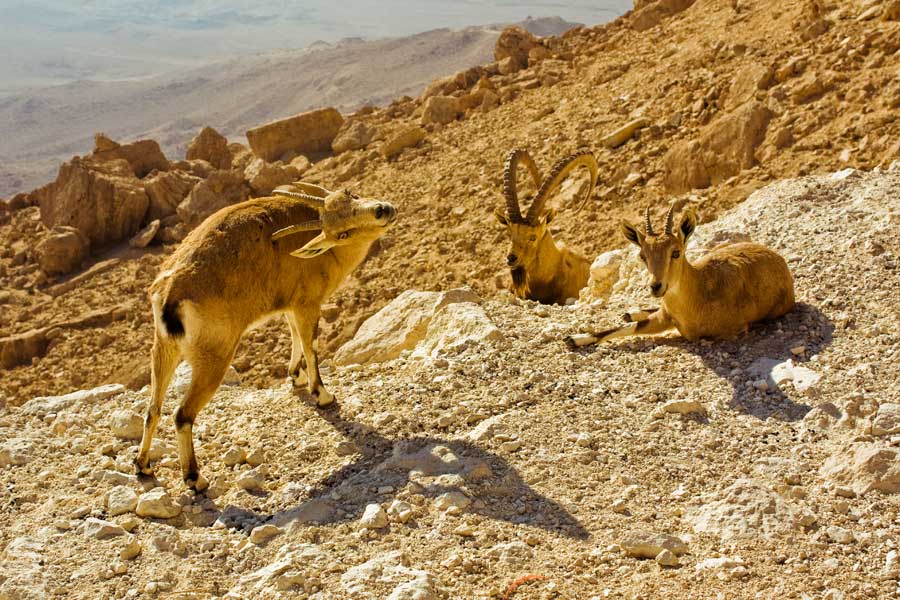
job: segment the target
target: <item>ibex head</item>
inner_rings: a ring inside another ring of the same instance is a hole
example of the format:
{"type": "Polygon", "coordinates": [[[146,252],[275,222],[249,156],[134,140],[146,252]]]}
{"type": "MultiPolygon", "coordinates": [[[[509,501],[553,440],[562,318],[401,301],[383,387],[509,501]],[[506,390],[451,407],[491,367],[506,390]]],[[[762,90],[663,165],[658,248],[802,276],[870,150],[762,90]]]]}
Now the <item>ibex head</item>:
{"type": "Polygon", "coordinates": [[[362,199],[348,190],[332,191],[310,183],[298,182],[293,184],[276,189],[272,194],[294,198],[317,210],[320,215],[319,219],[293,225],[275,232],[272,236],[274,240],[303,231],[321,230],[321,233],[291,254],[301,258],[311,258],[319,255],[334,247],[378,239],[393,223],[396,217],[396,209],[389,203],[377,200],[362,199]]]}
{"type": "Polygon", "coordinates": [[[545,209],[546,202],[573,170],[584,165],[590,172],[590,185],[583,200],[576,210],[580,210],[590,197],[597,181],[598,167],[595,158],[586,150],[582,150],[557,162],[554,166],[548,178],[542,181],[538,168],[529,153],[522,149],[516,149],[509,154],[504,168],[504,195],[506,202],[506,210],[498,209],[494,212],[498,221],[508,229],[511,241],[511,250],[507,257],[507,262],[511,270],[514,284],[519,288],[525,285],[525,275],[539,259],[541,245],[550,234],[549,225],[557,213],[552,209],[545,209]],[[517,170],[520,163],[524,164],[529,171],[537,189],[535,196],[524,218],[521,213],[518,199],[517,178],[517,170]]]}
{"type": "Polygon", "coordinates": [[[685,263],[685,248],[688,239],[697,226],[697,216],[691,208],[683,213],[679,225],[674,228],[674,213],[677,203],[673,203],[666,214],[665,227],[663,234],[655,233],[651,223],[649,207],[647,208],[643,224],[639,226],[623,221],[622,231],[626,239],[640,247],[640,258],[645,264],[651,275],[650,290],[653,296],[662,298],[670,289],[677,288],[685,263]]]}

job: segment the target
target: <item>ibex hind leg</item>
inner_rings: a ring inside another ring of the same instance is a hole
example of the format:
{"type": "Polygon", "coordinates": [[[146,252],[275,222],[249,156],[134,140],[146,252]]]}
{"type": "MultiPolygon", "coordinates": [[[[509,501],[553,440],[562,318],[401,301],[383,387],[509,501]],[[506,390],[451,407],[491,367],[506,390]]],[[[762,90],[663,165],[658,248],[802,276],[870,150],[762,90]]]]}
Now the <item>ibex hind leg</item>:
{"type": "Polygon", "coordinates": [[[192,380],[186,395],[174,415],[180,464],[184,480],[188,486],[199,492],[208,486],[200,476],[193,443],[193,424],[198,414],[208,403],[219,386],[227,370],[234,352],[234,344],[227,353],[212,351],[195,351],[188,358],[192,368],[192,380]]]}
{"type": "Polygon", "coordinates": [[[181,359],[177,343],[166,336],[161,336],[157,331],[151,352],[151,396],[148,401],[141,444],[137,457],[136,462],[139,473],[150,474],[149,459],[150,448],[158,426],[163,401],[174,371],[181,359]]]}
{"type": "Polygon", "coordinates": [[[623,316],[623,320],[628,323],[647,320],[658,310],[657,306],[652,308],[644,308],[637,311],[625,313],[623,316]]]}

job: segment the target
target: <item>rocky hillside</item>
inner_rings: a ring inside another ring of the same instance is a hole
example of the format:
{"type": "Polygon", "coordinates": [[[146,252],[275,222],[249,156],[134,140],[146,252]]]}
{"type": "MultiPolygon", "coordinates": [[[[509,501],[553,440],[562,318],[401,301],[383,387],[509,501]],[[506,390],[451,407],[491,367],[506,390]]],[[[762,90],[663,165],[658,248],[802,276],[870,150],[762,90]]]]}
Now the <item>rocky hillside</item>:
{"type": "Polygon", "coordinates": [[[257,391],[233,372],[198,422],[198,457],[211,486],[205,497],[183,492],[170,415],[191,374],[178,371],[153,453],[157,478],[136,479],[131,468],[147,393],[113,385],[57,396],[34,398],[0,415],[0,480],[9,500],[0,510],[0,598],[272,598],[429,600],[467,598],[888,598],[900,594],[900,394],[895,375],[898,354],[896,290],[900,282],[900,163],[888,173],[852,170],[773,183],[698,231],[688,255],[694,257],[721,241],[750,238],[784,254],[794,274],[799,306],[786,316],[732,342],[687,342],[675,336],[628,341],[572,352],[562,336],[615,321],[624,308],[646,303],[644,275],[633,249],[613,250],[617,270],[573,307],[542,306],[501,293],[482,300],[470,290],[403,293],[363,326],[324,374],[339,399],[337,407],[320,412],[285,385],[257,391]]]}
{"type": "MultiPolygon", "coordinates": [[[[64,164],[55,182],[0,204],[0,369],[0,391],[15,405],[32,397],[112,381],[138,388],[149,379],[146,361],[151,337],[150,316],[144,293],[164,256],[197,220],[223,204],[260,194],[296,176],[392,200],[402,210],[400,223],[325,308],[322,341],[327,354],[349,339],[363,320],[405,289],[447,289],[466,284],[487,298],[505,284],[506,236],[489,214],[500,202],[500,173],[505,154],[515,146],[529,147],[542,167],[583,145],[594,150],[603,176],[591,204],[574,220],[564,209],[573,187],[562,193],[556,234],[576,249],[591,256],[620,245],[617,221],[653,205],[658,212],[673,194],[692,198],[707,221],[744,200],[752,191],[776,179],[839,169],[885,167],[900,156],[898,23],[895,2],[792,3],[758,0],[734,2],[640,2],[637,10],[609,24],[540,40],[512,31],[494,48],[496,61],[435,82],[418,98],[399,98],[387,107],[338,116],[333,109],[303,115],[274,127],[289,132],[267,148],[255,148],[265,159],[207,129],[197,135],[185,158],[164,155],[152,139],[119,146],[100,135],[93,154],[64,164]],[[132,249],[119,243],[147,226],[132,249]],[[295,125],[308,128],[300,138],[289,134],[295,125]],[[314,131],[318,145],[301,144],[314,131]]],[[[283,380],[289,347],[286,326],[275,322],[248,335],[234,364],[246,383],[264,386],[283,380]]]]}
{"type": "MultiPolygon", "coordinates": [[[[132,140],[148,136],[156,139],[169,156],[183,156],[190,139],[205,125],[213,126],[232,139],[240,139],[248,127],[328,104],[347,112],[365,105],[383,105],[404,94],[417,95],[432,79],[489,61],[501,27],[485,26],[458,30],[440,29],[400,38],[367,41],[353,38],[333,45],[322,43],[303,49],[282,50],[217,61],[190,69],[179,69],[168,75],[113,81],[81,81],[3,97],[0,103],[0,198],[29,189],[50,179],[63,159],[89,149],[93,132],[102,130],[118,139],[132,140]]],[[[558,18],[528,19],[521,25],[541,35],[559,34],[577,25],[558,18]]],[[[281,45],[287,47],[292,41],[281,36],[281,45]]]]}

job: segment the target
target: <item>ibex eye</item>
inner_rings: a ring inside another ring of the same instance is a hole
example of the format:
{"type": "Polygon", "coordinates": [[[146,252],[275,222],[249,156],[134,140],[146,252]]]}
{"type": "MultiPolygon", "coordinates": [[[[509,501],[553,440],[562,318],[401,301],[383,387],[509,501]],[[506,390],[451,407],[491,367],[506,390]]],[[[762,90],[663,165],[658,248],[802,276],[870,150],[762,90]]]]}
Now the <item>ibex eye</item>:
{"type": "Polygon", "coordinates": [[[678,259],[680,256],[680,251],[678,250],[674,250],[672,253],[672,259],[678,259]]]}
{"type": "Polygon", "coordinates": [[[349,233],[347,232],[343,232],[339,234],[338,238],[339,240],[343,240],[347,238],[349,235],[349,233]]]}
{"type": "Polygon", "coordinates": [[[375,214],[376,219],[379,219],[383,217],[384,211],[383,207],[380,205],[376,207],[375,214]]]}
{"type": "Polygon", "coordinates": [[[646,262],[646,260],[644,254],[640,254],[639,257],[642,262],[646,262]]]}

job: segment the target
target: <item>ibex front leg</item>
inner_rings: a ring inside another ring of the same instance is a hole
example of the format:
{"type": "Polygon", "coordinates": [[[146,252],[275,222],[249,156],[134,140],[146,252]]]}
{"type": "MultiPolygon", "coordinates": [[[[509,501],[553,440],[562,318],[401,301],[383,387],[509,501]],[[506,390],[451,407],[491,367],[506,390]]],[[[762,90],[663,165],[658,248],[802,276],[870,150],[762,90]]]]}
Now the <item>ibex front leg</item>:
{"type": "MultiPolygon", "coordinates": [[[[316,400],[319,407],[333,403],[334,396],[325,389],[320,377],[317,358],[317,343],[318,323],[320,311],[318,306],[313,307],[308,306],[295,309],[288,317],[291,322],[292,336],[295,331],[299,336],[307,366],[308,389],[310,393],[316,400]]],[[[299,358],[297,368],[299,370],[299,358]]]]}
{"type": "Polygon", "coordinates": [[[565,341],[570,348],[581,347],[602,342],[621,337],[636,335],[646,335],[660,333],[672,327],[673,323],[670,316],[661,308],[645,319],[632,322],[625,326],[588,334],[578,334],[567,337],[565,341]]]}

